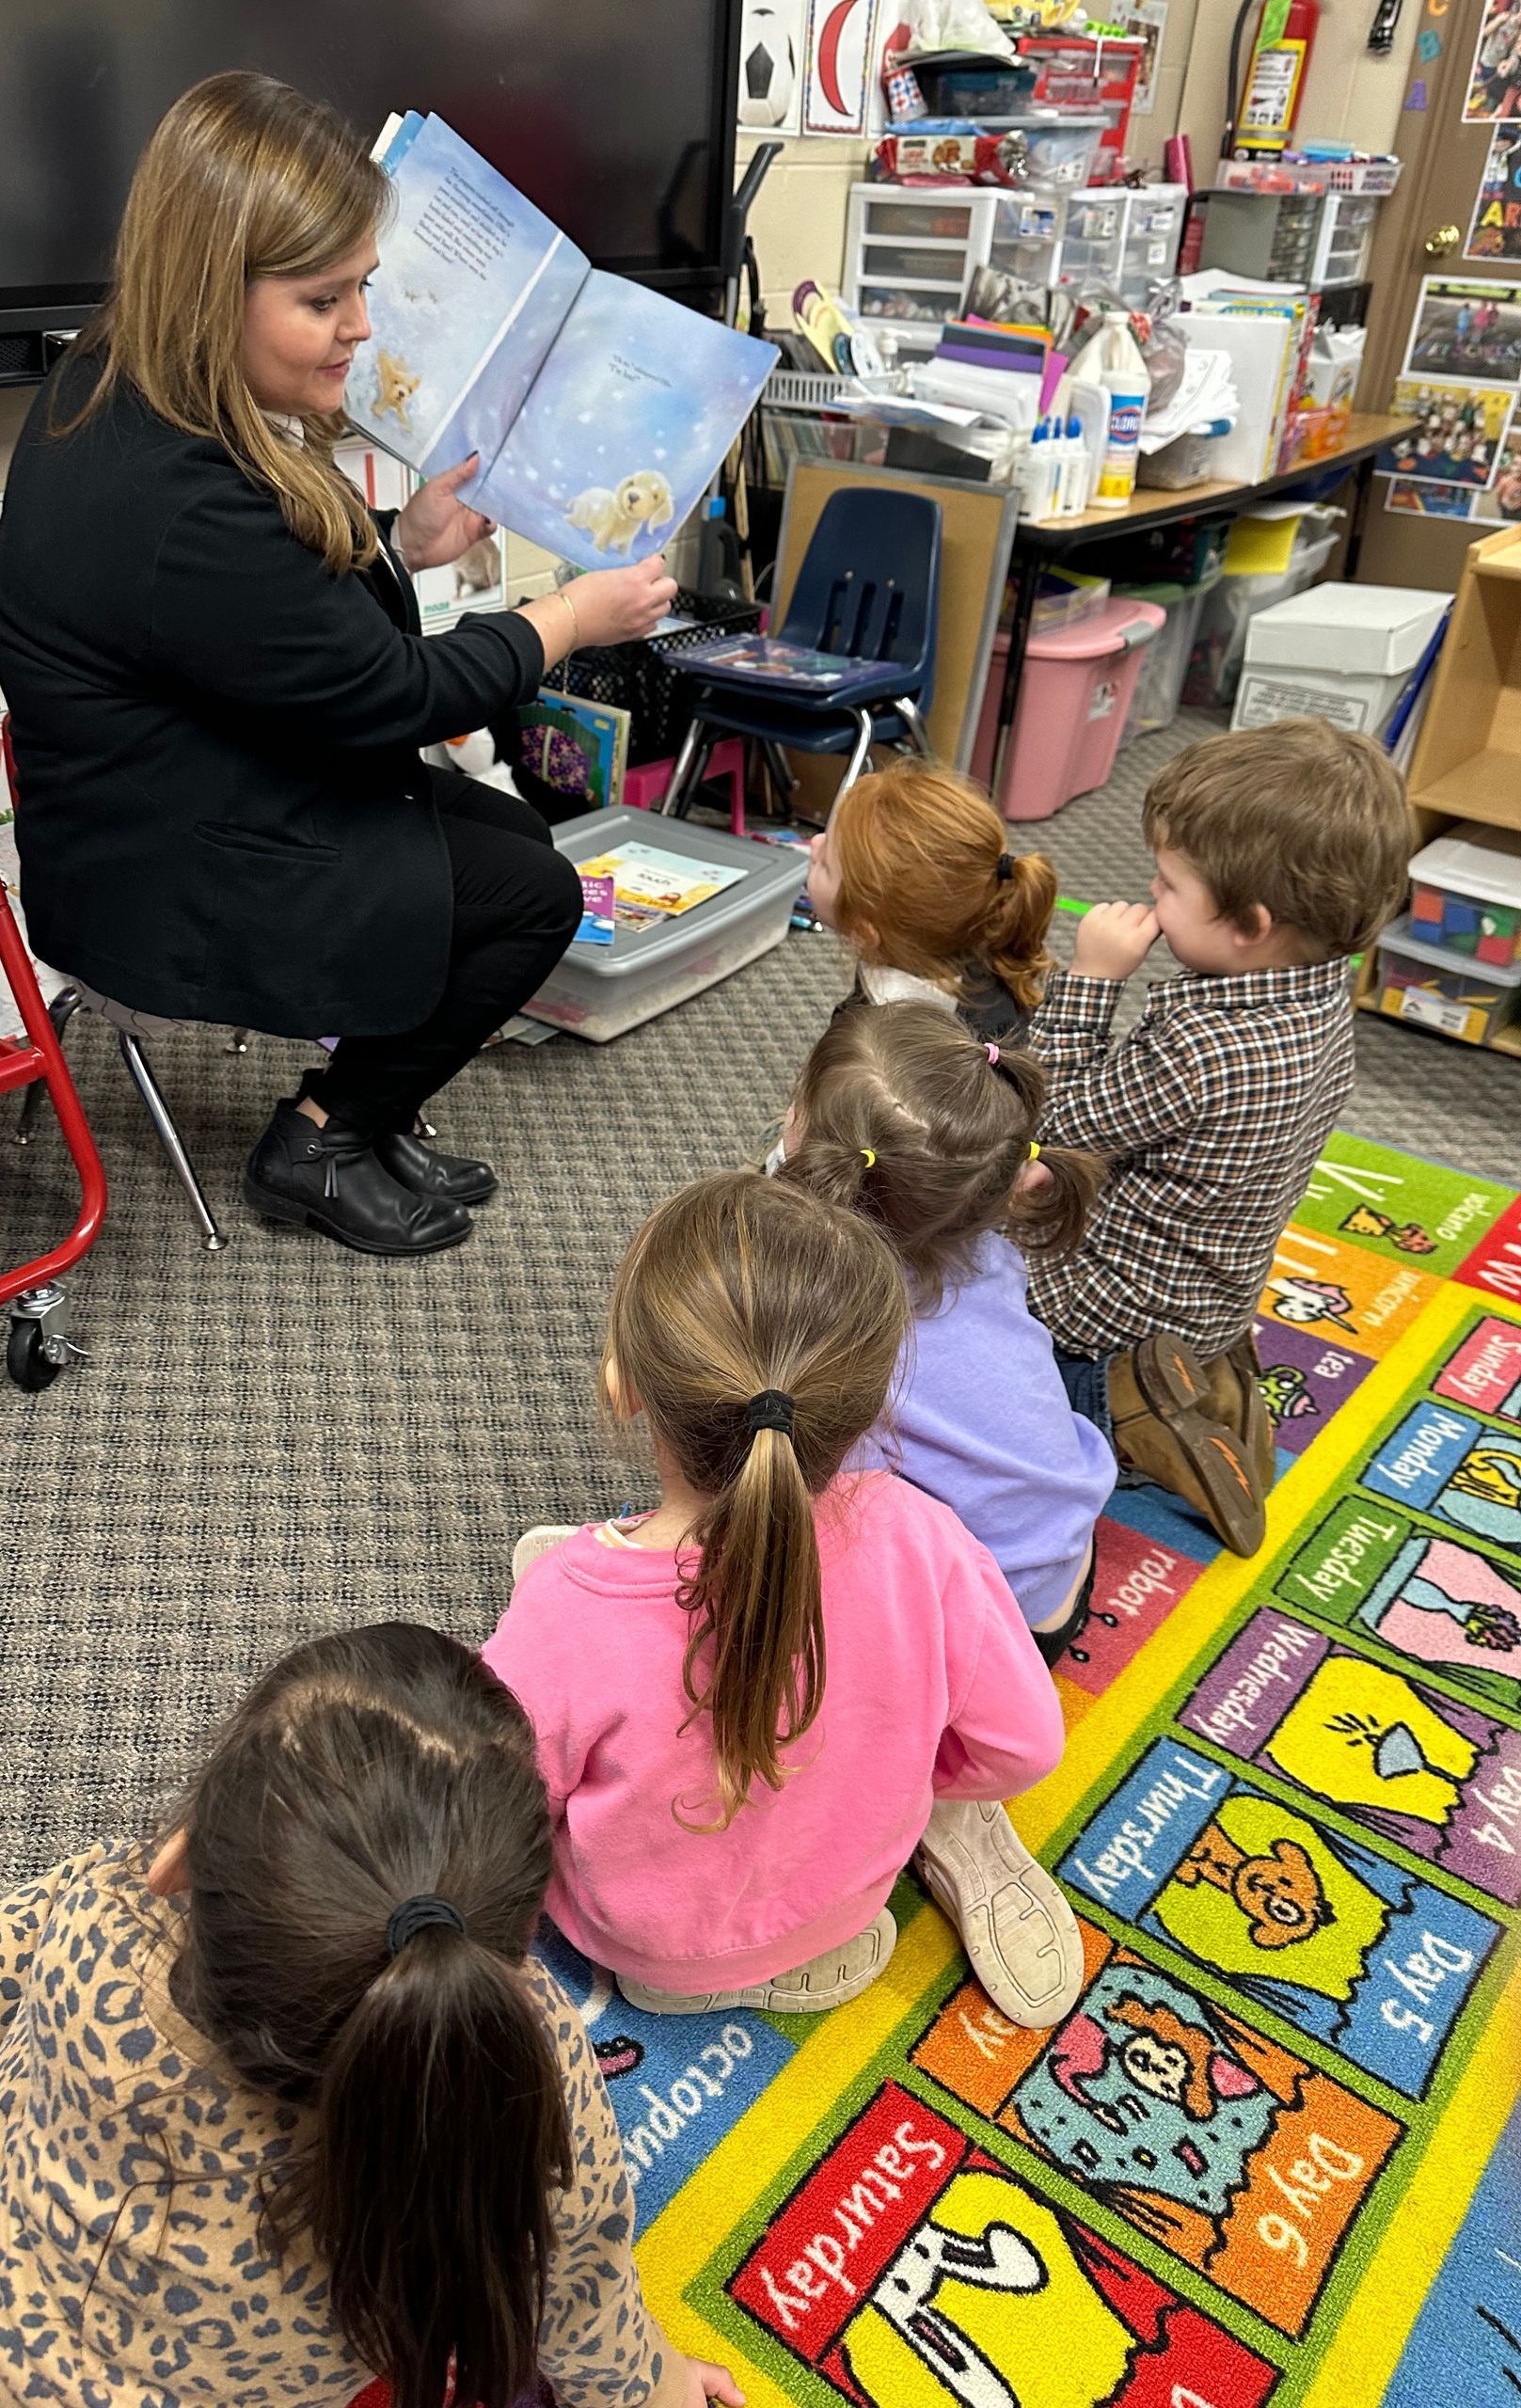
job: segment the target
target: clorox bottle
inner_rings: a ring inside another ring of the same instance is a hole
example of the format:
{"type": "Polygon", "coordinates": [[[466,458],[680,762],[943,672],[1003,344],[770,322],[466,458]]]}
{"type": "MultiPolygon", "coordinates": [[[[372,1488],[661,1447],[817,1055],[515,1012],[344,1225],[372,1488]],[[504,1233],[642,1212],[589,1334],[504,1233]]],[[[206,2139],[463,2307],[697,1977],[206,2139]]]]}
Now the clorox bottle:
{"type": "Polygon", "coordinates": [[[1105,311],[1101,326],[1073,366],[1073,377],[1103,387],[1109,394],[1108,430],[1090,506],[1098,508],[1122,508],[1130,500],[1135,484],[1138,457],[1138,440],[1149,395],[1150,378],[1125,311],[1105,311]]]}

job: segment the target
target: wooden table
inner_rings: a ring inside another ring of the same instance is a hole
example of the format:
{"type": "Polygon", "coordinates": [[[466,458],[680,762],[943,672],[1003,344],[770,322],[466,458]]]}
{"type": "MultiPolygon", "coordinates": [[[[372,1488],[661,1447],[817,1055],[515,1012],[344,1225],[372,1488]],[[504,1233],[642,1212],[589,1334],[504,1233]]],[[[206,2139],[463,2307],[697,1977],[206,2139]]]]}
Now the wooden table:
{"type": "Polygon", "coordinates": [[[1011,569],[1019,580],[1000,706],[1000,727],[1005,734],[1013,723],[1041,566],[1063,559],[1100,540],[1199,517],[1240,515],[1257,501],[1313,484],[1324,492],[1348,476],[1355,479],[1343,574],[1349,578],[1355,575],[1376,455],[1385,446],[1417,423],[1412,418],[1355,413],[1349,420],[1343,441],[1332,452],[1249,484],[1214,480],[1179,490],[1139,487],[1123,508],[1097,509],[1049,522],[1020,522],[1015,533],[1011,569]]]}

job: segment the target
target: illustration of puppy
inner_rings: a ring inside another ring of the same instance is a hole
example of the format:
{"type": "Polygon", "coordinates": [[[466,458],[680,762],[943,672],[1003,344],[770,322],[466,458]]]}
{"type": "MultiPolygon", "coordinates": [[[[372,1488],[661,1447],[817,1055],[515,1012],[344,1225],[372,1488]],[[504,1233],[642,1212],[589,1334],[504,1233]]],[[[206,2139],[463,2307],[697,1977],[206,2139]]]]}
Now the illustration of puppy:
{"type": "Polygon", "coordinates": [[[673,499],[667,479],[658,471],[646,469],[624,478],[613,489],[589,487],[575,499],[564,515],[569,526],[591,534],[598,550],[628,553],[642,528],[653,533],[673,523],[673,499]]]}
{"type": "Polygon", "coordinates": [[[420,383],[420,375],[410,371],[404,362],[383,349],[376,356],[377,396],[372,412],[376,419],[388,413],[393,414],[403,431],[410,435],[412,431],[406,406],[420,383]]]}
{"type": "Polygon", "coordinates": [[[496,539],[484,535],[469,547],[454,564],[455,599],[460,600],[467,594],[490,591],[499,580],[501,566],[500,553],[496,539]]]}
{"type": "Polygon", "coordinates": [[[1251,1938],[1260,1948],[1277,1950],[1306,1940],[1337,1920],[1310,1859],[1299,1843],[1282,1838],[1275,1840],[1268,1856],[1248,1856],[1214,1823],[1206,1828],[1177,1869],[1176,1878],[1183,1888],[1205,1882],[1229,1895],[1247,1920],[1251,1938]]]}

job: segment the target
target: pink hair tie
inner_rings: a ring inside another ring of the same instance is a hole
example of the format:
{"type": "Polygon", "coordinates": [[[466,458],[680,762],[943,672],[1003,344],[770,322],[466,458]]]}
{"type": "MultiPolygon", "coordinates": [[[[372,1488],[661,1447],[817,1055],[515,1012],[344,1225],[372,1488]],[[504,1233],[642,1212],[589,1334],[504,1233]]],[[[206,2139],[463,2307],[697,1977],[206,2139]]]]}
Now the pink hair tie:
{"type": "Polygon", "coordinates": [[[986,1047],[987,1055],[990,1066],[996,1066],[1000,1059],[1000,1049],[996,1043],[988,1043],[986,1047]]]}

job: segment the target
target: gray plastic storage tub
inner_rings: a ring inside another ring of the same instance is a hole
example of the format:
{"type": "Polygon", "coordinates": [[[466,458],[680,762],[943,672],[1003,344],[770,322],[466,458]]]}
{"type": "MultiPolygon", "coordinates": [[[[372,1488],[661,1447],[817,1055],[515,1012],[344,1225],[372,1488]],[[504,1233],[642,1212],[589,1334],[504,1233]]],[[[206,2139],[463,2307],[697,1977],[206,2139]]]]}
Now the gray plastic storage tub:
{"type": "Polygon", "coordinates": [[[607,1041],[703,991],[782,943],[801,884],[803,863],[793,848],[768,846],[714,828],[636,809],[594,812],[556,827],[556,847],[578,864],[634,842],[695,863],[744,870],[741,879],[683,912],[635,929],[619,924],[611,946],[575,943],[524,1011],[594,1042],[607,1041]]]}

